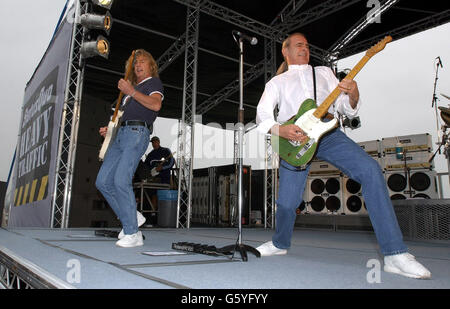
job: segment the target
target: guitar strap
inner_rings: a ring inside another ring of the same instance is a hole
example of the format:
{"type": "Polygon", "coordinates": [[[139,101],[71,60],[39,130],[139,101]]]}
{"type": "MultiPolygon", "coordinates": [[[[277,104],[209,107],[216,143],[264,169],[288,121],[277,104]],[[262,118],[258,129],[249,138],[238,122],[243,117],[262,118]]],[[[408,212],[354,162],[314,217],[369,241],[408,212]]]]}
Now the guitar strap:
{"type": "Polygon", "coordinates": [[[314,100],[317,104],[317,100],[316,85],[316,78],[315,69],[316,68],[312,67],[313,78],[314,96],[314,100]]]}

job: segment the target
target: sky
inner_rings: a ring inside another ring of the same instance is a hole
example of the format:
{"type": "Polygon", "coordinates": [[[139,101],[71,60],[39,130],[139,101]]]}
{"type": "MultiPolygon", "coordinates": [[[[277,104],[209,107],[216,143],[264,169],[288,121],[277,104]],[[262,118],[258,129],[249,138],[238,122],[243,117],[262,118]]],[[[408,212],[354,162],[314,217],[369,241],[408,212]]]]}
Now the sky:
{"type": "MultiPolygon", "coordinates": [[[[431,105],[436,69],[435,60],[439,55],[444,67],[439,69],[439,76],[437,87],[438,106],[449,107],[450,101],[440,94],[450,95],[450,23],[443,25],[388,44],[384,50],[373,57],[355,79],[360,89],[362,104],[360,111],[361,127],[355,130],[346,129],[346,133],[357,142],[377,140],[387,137],[415,134],[428,133],[432,135],[434,151],[439,146],[435,145],[443,131],[438,131],[436,123],[439,119],[439,128],[443,124],[440,117],[436,118],[435,110],[431,105]]],[[[10,168],[17,140],[24,90],[26,85],[46,50],[51,39],[66,0],[23,0],[21,1],[0,1],[0,41],[3,45],[0,49],[0,65],[2,73],[0,77],[0,87],[3,98],[0,103],[3,118],[0,124],[0,139],[3,145],[0,154],[0,181],[6,181],[10,168]]],[[[194,168],[233,163],[233,132],[197,125],[194,158],[194,168]]],[[[246,135],[244,149],[244,164],[251,165],[255,169],[264,169],[264,137],[254,130],[246,135]]],[[[178,121],[159,118],[155,124],[154,134],[160,136],[163,145],[177,151],[177,141],[178,121]]],[[[338,61],[338,70],[352,68],[363,57],[363,53],[338,61]]],[[[443,154],[438,154],[434,160],[437,172],[448,172],[447,160],[443,154]]],[[[448,176],[445,183],[448,188],[448,176]]]]}

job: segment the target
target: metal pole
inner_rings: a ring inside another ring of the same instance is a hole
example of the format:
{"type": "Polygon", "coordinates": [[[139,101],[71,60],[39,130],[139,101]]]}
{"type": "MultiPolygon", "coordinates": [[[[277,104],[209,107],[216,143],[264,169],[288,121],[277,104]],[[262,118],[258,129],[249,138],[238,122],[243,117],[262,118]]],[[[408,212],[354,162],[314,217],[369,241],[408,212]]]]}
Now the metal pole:
{"type": "Polygon", "coordinates": [[[243,96],[243,40],[241,37],[239,40],[240,56],[239,76],[240,76],[240,103],[238,115],[238,191],[238,220],[239,232],[238,243],[241,244],[242,242],[242,219],[243,197],[243,146],[244,124],[244,119],[243,96]]]}

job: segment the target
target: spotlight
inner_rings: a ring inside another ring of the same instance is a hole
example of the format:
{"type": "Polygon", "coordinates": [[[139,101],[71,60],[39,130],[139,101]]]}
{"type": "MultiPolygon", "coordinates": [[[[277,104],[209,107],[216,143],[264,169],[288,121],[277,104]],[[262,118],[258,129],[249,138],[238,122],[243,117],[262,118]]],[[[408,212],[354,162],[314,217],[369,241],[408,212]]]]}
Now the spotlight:
{"type": "Polygon", "coordinates": [[[108,9],[108,10],[111,9],[112,3],[113,5],[113,0],[92,0],[92,3],[95,5],[108,9]]]}
{"type": "Polygon", "coordinates": [[[97,40],[83,43],[81,47],[81,54],[83,58],[87,58],[96,56],[100,56],[106,58],[106,60],[109,56],[110,49],[110,45],[106,38],[102,36],[98,36],[97,40]]]}
{"type": "Polygon", "coordinates": [[[89,29],[97,29],[104,30],[108,36],[112,26],[112,22],[113,22],[111,14],[108,11],[105,15],[85,14],[80,17],[80,23],[85,27],[89,29]]]}
{"type": "Polygon", "coordinates": [[[344,127],[348,127],[353,130],[354,129],[361,127],[361,122],[359,117],[354,117],[356,118],[345,118],[343,122],[343,125],[344,127]]]}

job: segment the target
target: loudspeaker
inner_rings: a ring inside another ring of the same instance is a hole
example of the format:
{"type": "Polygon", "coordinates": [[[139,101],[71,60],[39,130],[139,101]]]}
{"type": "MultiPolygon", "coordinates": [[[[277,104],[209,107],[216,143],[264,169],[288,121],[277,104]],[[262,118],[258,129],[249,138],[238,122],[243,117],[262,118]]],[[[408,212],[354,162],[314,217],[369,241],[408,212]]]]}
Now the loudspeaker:
{"type": "Polygon", "coordinates": [[[192,180],[192,188],[191,217],[191,221],[195,223],[205,223],[207,215],[207,209],[209,194],[208,180],[208,176],[203,176],[201,177],[194,177],[192,180]]]}
{"type": "Polygon", "coordinates": [[[385,172],[385,177],[391,200],[414,198],[437,199],[438,197],[436,175],[437,177],[436,171],[424,170],[410,170],[410,183],[408,180],[407,176],[404,171],[390,171],[385,172]]]}
{"type": "Polygon", "coordinates": [[[307,211],[310,213],[320,213],[329,214],[342,213],[343,209],[342,206],[342,198],[341,177],[338,175],[332,175],[328,176],[309,176],[307,180],[307,186],[306,190],[308,195],[307,211]]]}
{"type": "Polygon", "coordinates": [[[362,194],[361,185],[356,181],[346,176],[342,177],[343,189],[343,194],[344,214],[349,215],[366,215],[368,214],[362,194]]]}
{"type": "Polygon", "coordinates": [[[219,218],[220,222],[229,222],[230,202],[231,202],[230,189],[230,176],[220,175],[219,177],[218,190],[218,194],[219,214],[219,218]]]}

